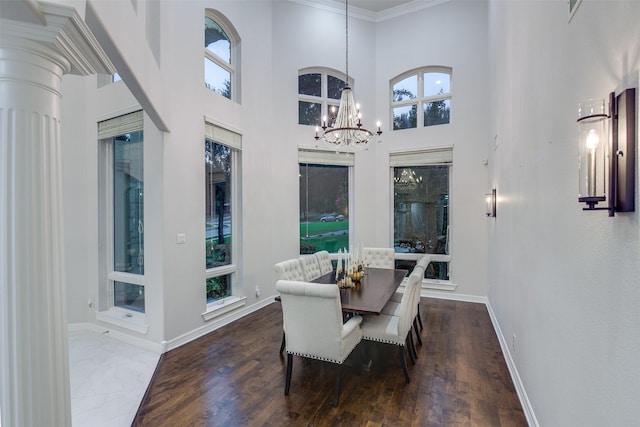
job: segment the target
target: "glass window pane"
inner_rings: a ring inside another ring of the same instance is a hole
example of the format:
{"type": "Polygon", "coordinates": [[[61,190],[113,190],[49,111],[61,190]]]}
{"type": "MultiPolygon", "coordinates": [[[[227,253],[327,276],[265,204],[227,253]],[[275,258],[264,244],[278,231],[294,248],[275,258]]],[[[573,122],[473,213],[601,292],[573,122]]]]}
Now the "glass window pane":
{"type": "Polygon", "coordinates": [[[299,124],[308,125],[312,125],[319,126],[321,121],[322,103],[316,103],[303,101],[299,101],[299,124]]]}
{"type": "Polygon", "coordinates": [[[221,276],[211,277],[206,279],[206,295],[207,303],[209,303],[219,299],[231,296],[231,275],[223,275],[221,276]]]}
{"type": "Polygon", "coordinates": [[[300,186],[300,254],[307,254],[322,250],[334,253],[340,249],[349,247],[349,191],[348,166],[342,166],[305,164],[299,164],[300,186]]]}
{"type": "Polygon", "coordinates": [[[450,122],[450,100],[446,99],[448,100],[444,100],[429,102],[424,104],[424,126],[430,126],[435,125],[446,124],[450,122]]]}
{"type": "Polygon", "coordinates": [[[317,73],[311,73],[298,76],[299,94],[306,95],[316,96],[321,97],[321,74],[317,73]]]}
{"type": "MultiPolygon", "coordinates": [[[[449,262],[441,262],[431,261],[425,270],[424,274],[424,278],[426,279],[449,280],[448,272],[449,262]]],[[[415,267],[418,261],[412,260],[395,260],[395,269],[403,269],[408,271],[412,271],[415,267]]],[[[395,252],[398,252],[397,248],[395,252]]]]}
{"type": "Polygon", "coordinates": [[[327,96],[331,99],[340,99],[341,95],[342,89],[347,86],[346,82],[338,78],[328,74],[328,89],[327,87],[328,92],[327,96]]]}
{"type": "Polygon", "coordinates": [[[449,193],[449,167],[442,165],[430,165],[411,167],[395,167],[393,180],[394,192],[394,248],[396,252],[445,254],[449,214],[448,209],[449,193]]]}
{"type": "Polygon", "coordinates": [[[113,243],[114,271],[143,275],[144,271],[144,189],[143,166],[143,130],[114,137],[113,152],[113,243]]]}
{"type": "Polygon", "coordinates": [[[206,248],[206,268],[208,269],[231,264],[231,229],[231,215],[232,211],[231,200],[231,180],[232,150],[228,147],[205,139],[205,171],[206,175],[205,186],[206,248]]]}
{"type": "Polygon", "coordinates": [[[406,78],[401,81],[394,84],[393,89],[393,101],[396,102],[412,99],[416,99],[418,91],[418,80],[417,75],[413,75],[406,78]]]}
{"type": "Polygon", "coordinates": [[[417,127],[417,105],[412,105],[410,106],[406,106],[393,108],[393,129],[396,130],[402,129],[413,128],[417,127]]]}
{"type": "Polygon", "coordinates": [[[113,302],[114,306],[143,313],[145,312],[145,305],[144,286],[116,281],[113,282],[114,290],[114,300],[113,302]]]}
{"type": "Polygon", "coordinates": [[[222,28],[214,21],[211,18],[205,17],[205,40],[204,44],[205,48],[215,54],[220,58],[230,64],[231,62],[231,46],[229,38],[222,28]]]}
{"type": "Polygon", "coordinates": [[[205,86],[225,97],[231,99],[231,73],[220,66],[208,58],[204,58],[205,72],[205,86]]]}
{"type": "Polygon", "coordinates": [[[424,74],[424,95],[425,97],[441,95],[450,93],[450,75],[447,73],[442,73],[428,72],[424,74]]]}

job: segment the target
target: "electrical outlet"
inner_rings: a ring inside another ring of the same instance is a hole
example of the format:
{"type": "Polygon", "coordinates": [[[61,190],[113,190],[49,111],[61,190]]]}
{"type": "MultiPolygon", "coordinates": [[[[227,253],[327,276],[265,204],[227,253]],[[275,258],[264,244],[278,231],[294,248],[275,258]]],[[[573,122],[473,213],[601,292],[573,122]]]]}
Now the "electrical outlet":
{"type": "Polygon", "coordinates": [[[259,286],[256,286],[255,291],[256,298],[257,297],[261,296],[260,295],[260,290],[259,286]]]}
{"type": "Polygon", "coordinates": [[[91,308],[92,308],[94,303],[92,299],[88,299],[88,307],[91,308]]]}
{"type": "Polygon", "coordinates": [[[512,349],[514,353],[516,350],[516,335],[515,332],[512,336],[512,349]]]}

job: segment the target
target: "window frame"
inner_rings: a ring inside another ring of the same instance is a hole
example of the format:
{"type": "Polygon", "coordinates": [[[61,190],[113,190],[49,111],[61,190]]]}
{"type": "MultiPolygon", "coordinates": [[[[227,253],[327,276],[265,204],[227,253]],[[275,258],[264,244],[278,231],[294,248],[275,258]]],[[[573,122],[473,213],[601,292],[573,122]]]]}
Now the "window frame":
{"type": "MultiPolygon", "coordinates": [[[[245,306],[246,298],[242,293],[242,288],[240,284],[240,274],[238,262],[240,256],[241,228],[239,223],[241,215],[241,171],[242,137],[239,133],[218,125],[208,118],[205,122],[205,134],[202,142],[206,144],[206,140],[228,147],[231,151],[231,186],[230,203],[232,208],[231,213],[231,264],[210,268],[206,268],[206,253],[203,257],[204,269],[204,284],[203,288],[204,294],[205,310],[202,314],[203,318],[207,321],[240,307],[245,306]],[[215,300],[207,301],[206,294],[206,281],[211,278],[224,276],[230,275],[231,295],[215,300]]],[[[206,225],[205,223],[204,246],[206,251],[206,225]]],[[[205,210],[205,222],[206,220],[206,204],[203,200],[203,206],[205,210]]],[[[203,149],[203,155],[207,152],[203,149]]]]}
{"type": "MultiPolygon", "coordinates": [[[[389,116],[390,130],[397,131],[411,129],[416,129],[434,126],[436,125],[425,126],[424,121],[424,108],[426,104],[438,101],[449,101],[449,111],[451,112],[452,108],[453,90],[453,72],[452,67],[442,66],[426,66],[407,71],[391,79],[389,83],[390,117],[389,116]],[[424,74],[429,73],[440,73],[449,75],[449,81],[450,89],[448,93],[439,95],[424,96],[424,74]],[[417,94],[416,98],[399,101],[394,101],[394,85],[411,76],[417,76],[417,94]],[[401,107],[409,107],[415,105],[417,109],[416,116],[416,127],[394,129],[394,109],[401,107]]],[[[448,123],[441,124],[451,124],[451,114],[448,123]]]]}
{"type": "Polygon", "coordinates": [[[346,74],[337,70],[326,67],[309,67],[298,70],[298,80],[301,75],[312,74],[321,74],[321,95],[319,96],[300,94],[298,89],[298,124],[304,126],[320,126],[322,123],[312,124],[303,124],[299,123],[299,102],[320,103],[321,105],[321,111],[320,120],[324,117],[330,117],[329,109],[332,105],[336,107],[336,113],[340,103],[340,98],[335,99],[328,97],[328,77],[329,75],[342,81],[345,82],[353,89],[354,79],[350,76],[347,82],[346,74]]]}
{"type": "MultiPolygon", "coordinates": [[[[304,148],[298,148],[298,168],[302,165],[316,165],[339,166],[347,167],[348,185],[349,235],[349,247],[351,246],[354,233],[354,223],[351,219],[355,217],[355,195],[354,188],[355,174],[354,170],[355,162],[355,154],[351,152],[347,153],[316,149],[304,148]]],[[[336,248],[336,252],[329,252],[331,259],[336,259],[338,250],[343,248],[336,248]]],[[[298,180],[298,196],[300,193],[300,180],[298,180]]],[[[301,249],[299,244],[298,252],[300,255],[301,249]]],[[[298,242],[300,242],[300,235],[298,232],[298,242]]],[[[298,200],[298,207],[300,204],[300,200],[298,200]]]]}
{"type": "MultiPolygon", "coordinates": [[[[451,248],[451,233],[453,229],[451,221],[452,198],[451,194],[453,174],[453,146],[442,146],[415,150],[394,151],[389,153],[389,206],[389,243],[392,248],[394,244],[394,225],[395,221],[394,212],[395,201],[394,192],[394,167],[412,167],[438,165],[445,165],[449,167],[448,180],[449,190],[447,236],[445,247],[447,254],[430,254],[432,262],[443,262],[448,264],[448,280],[428,278],[423,278],[421,289],[454,291],[458,285],[454,285],[453,272],[453,262],[454,258],[451,248]]],[[[413,261],[417,262],[426,253],[399,253],[395,252],[395,260],[413,261]]]]}
{"type": "MultiPolygon", "coordinates": [[[[146,323],[147,305],[146,306],[147,284],[145,278],[146,271],[142,274],[137,274],[115,271],[114,264],[114,235],[115,231],[114,218],[114,158],[113,153],[115,136],[142,130],[144,143],[144,114],[142,109],[98,122],[98,135],[97,139],[99,156],[99,209],[100,213],[99,224],[99,233],[101,242],[99,255],[101,259],[98,305],[96,315],[97,320],[117,325],[141,333],[146,334],[148,330],[146,323]],[[115,305],[115,282],[120,282],[145,287],[145,312],[140,312],[115,305]],[[111,129],[104,131],[105,125],[111,129]],[[106,131],[106,135],[100,134],[106,131]]],[[[143,224],[146,224],[148,212],[143,208],[143,224]]],[[[146,145],[143,145],[143,166],[145,158],[146,145]]],[[[145,250],[143,245],[143,255],[145,250]]]]}
{"type": "MultiPolygon", "coordinates": [[[[209,60],[224,70],[230,73],[230,80],[231,97],[229,98],[205,86],[206,89],[224,98],[240,103],[240,74],[239,70],[240,64],[240,38],[238,33],[235,28],[227,18],[217,10],[211,9],[205,9],[205,17],[214,21],[217,25],[221,27],[227,36],[230,44],[230,54],[229,63],[216,54],[203,46],[204,54],[204,58],[209,60]]],[[[203,79],[206,84],[206,74],[203,79]]]]}

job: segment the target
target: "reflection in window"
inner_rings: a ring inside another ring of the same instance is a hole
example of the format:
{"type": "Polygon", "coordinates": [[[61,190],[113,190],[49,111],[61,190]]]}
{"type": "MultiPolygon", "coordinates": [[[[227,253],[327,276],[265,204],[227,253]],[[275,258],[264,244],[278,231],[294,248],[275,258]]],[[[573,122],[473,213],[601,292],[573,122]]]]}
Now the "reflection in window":
{"type": "Polygon", "coordinates": [[[144,275],[144,190],[143,167],[143,131],[138,131],[117,136],[113,140],[113,249],[113,271],[144,275]]]}
{"type": "Polygon", "coordinates": [[[347,85],[343,78],[339,77],[337,72],[323,69],[316,71],[314,68],[313,72],[302,72],[298,77],[299,111],[299,124],[319,126],[323,116],[330,117],[336,113],[338,105],[342,90],[347,85]]]}
{"type": "Polygon", "coordinates": [[[397,130],[450,123],[451,95],[451,69],[440,67],[428,67],[406,73],[391,81],[392,91],[391,107],[392,113],[393,129],[397,130]],[[418,111],[423,111],[419,115],[418,111]]]}
{"type": "MultiPolygon", "coordinates": [[[[448,252],[447,244],[449,220],[449,165],[426,165],[425,166],[399,167],[393,167],[394,211],[394,248],[396,253],[419,253],[444,254],[448,252]]],[[[431,262],[426,277],[446,280],[448,276],[448,263],[431,262]]]]}
{"type": "Polygon", "coordinates": [[[300,254],[309,254],[325,249],[331,253],[336,252],[340,249],[349,247],[349,168],[345,166],[299,163],[300,188],[300,254]]]}
{"type": "Polygon", "coordinates": [[[113,305],[122,308],[143,313],[145,312],[145,307],[144,286],[116,281],[114,281],[114,298],[113,305]]]}

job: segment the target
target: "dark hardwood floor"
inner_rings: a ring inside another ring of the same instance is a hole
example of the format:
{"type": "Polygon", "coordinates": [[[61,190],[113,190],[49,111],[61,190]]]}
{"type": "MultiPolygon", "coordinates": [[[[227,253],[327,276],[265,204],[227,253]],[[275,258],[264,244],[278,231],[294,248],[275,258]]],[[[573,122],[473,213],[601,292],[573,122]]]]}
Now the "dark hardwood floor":
{"type": "Polygon", "coordinates": [[[423,298],[420,307],[424,325],[421,335],[424,344],[418,347],[418,359],[415,366],[407,359],[412,382],[405,384],[396,347],[363,341],[345,363],[339,407],[332,407],[335,364],[294,357],[290,397],[283,396],[287,357],[278,354],[282,331],[281,306],[275,303],[220,329],[163,355],[134,421],[133,426],[308,426],[527,426],[526,421],[486,308],[483,304],[478,304],[423,298]],[[363,369],[362,360],[372,360],[369,368],[363,369]]]}

